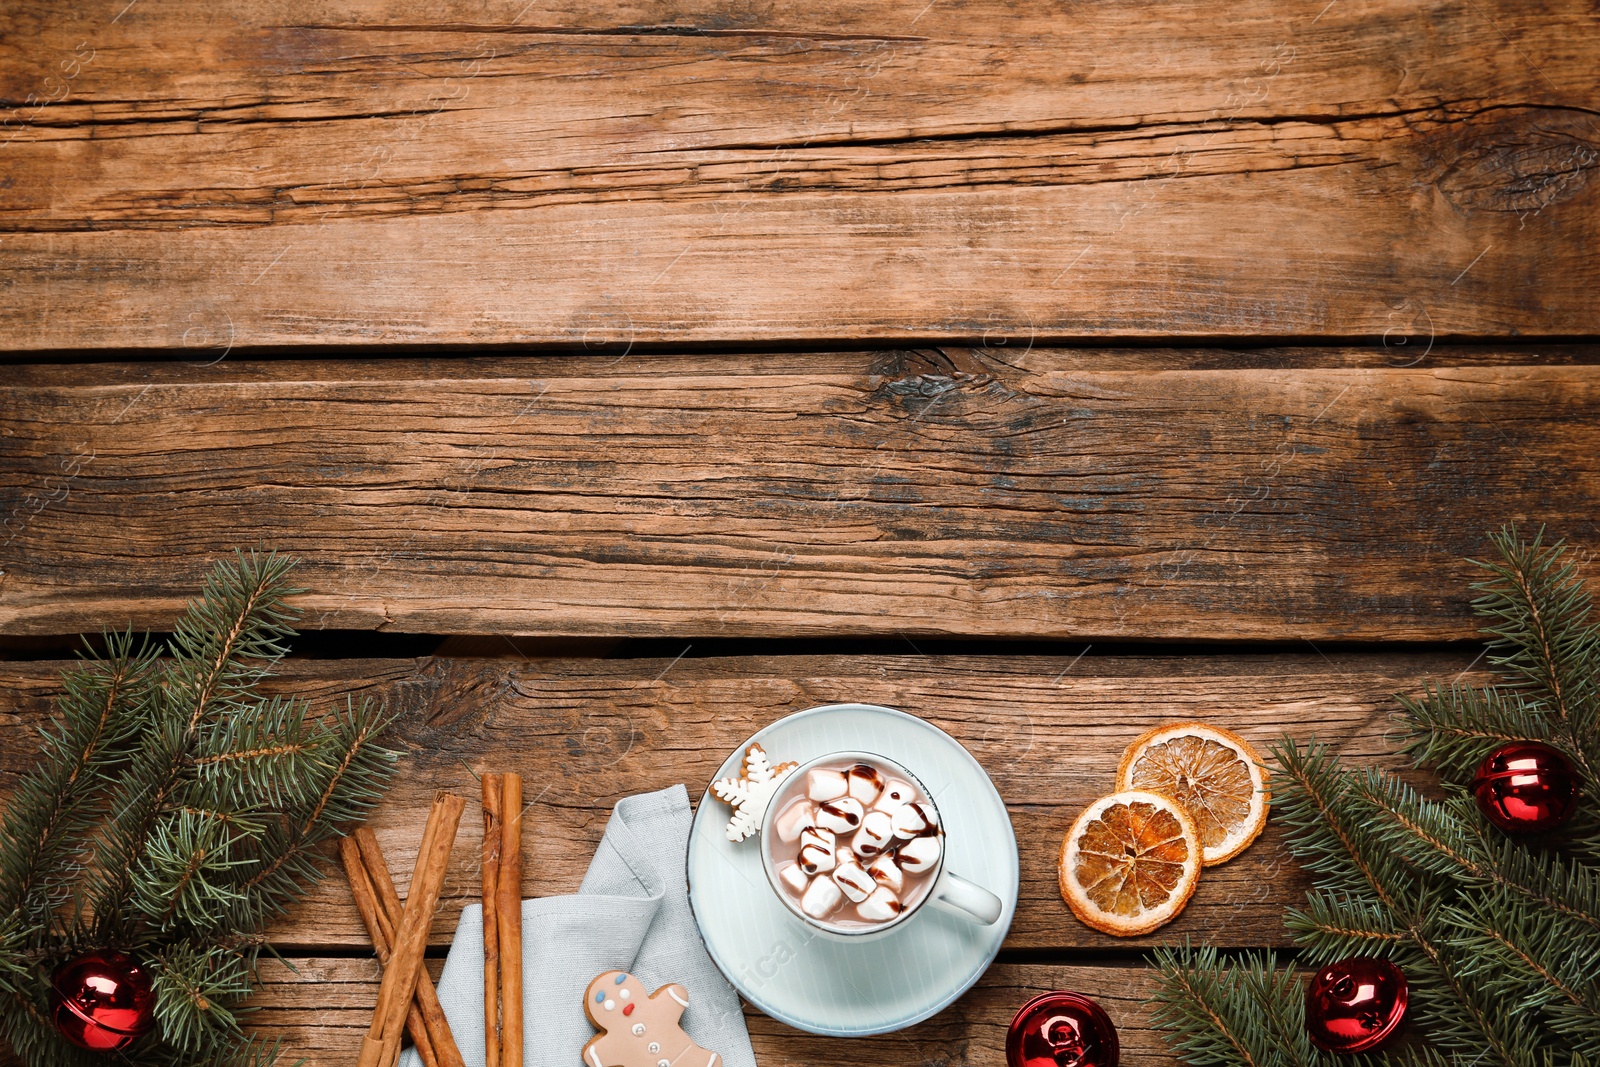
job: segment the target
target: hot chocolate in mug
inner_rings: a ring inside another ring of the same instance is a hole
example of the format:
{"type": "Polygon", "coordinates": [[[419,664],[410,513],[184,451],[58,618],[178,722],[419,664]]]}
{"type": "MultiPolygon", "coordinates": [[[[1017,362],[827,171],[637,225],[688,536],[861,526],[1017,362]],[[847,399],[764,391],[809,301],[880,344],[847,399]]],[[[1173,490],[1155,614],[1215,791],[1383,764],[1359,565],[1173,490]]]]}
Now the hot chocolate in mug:
{"type": "Polygon", "coordinates": [[[912,772],[894,760],[871,752],[840,751],[812,759],[788,775],[765,811],[760,834],[763,866],[772,890],[791,912],[822,935],[836,940],[857,941],[883,936],[907,922],[927,904],[985,926],[998,921],[1004,907],[998,896],[945,868],[946,830],[931,793],[912,772]]]}

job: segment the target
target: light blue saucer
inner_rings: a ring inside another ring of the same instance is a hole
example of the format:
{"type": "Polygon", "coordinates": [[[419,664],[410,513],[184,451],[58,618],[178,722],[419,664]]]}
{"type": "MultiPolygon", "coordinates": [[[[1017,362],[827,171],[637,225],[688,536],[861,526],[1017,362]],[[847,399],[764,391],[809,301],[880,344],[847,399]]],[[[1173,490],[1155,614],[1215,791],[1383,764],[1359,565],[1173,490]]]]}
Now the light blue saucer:
{"type": "Polygon", "coordinates": [[[909,767],[933,794],[947,832],[947,868],[993,891],[1004,903],[1000,921],[987,928],[925,906],[895,932],[868,943],[842,943],[818,936],[776,900],[762,870],[758,837],[736,844],[724,837],[730,808],[706,793],[701,798],[690,835],[687,864],[690,901],[708,951],[726,977],[749,1003],[776,1020],[805,1031],[828,1036],[864,1036],[900,1030],[937,1014],[973,985],[995,958],[1012,920],[1018,896],[1019,866],[1016,842],[1006,807],[984,769],[953,737],[919,718],[884,706],[841,704],[806,709],[772,724],[742,742],[714,776],[737,775],[747,745],[759,742],[773,762],[801,761],[842,749],[877,752],[909,767]]]}

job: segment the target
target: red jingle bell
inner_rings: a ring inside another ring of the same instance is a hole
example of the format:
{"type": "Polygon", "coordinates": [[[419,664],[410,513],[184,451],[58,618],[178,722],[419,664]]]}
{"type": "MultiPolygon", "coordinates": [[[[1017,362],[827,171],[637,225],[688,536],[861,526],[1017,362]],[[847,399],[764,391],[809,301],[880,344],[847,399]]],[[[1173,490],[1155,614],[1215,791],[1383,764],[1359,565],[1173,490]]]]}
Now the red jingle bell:
{"type": "Polygon", "coordinates": [[[155,998],[150,975],[125,954],[108,950],[89,954],[60,965],[53,974],[50,999],[53,1022],[59,1033],[73,1044],[91,1051],[104,1052],[122,1050],[153,1027],[155,998]]]}
{"type": "Polygon", "coordinates": [[[1306,1029],[1311,1041],[1324,1050],[1342,1054],[1364,1052],[1377,1048],[1395,1033],[1405,1017],[1408,1003],[1408,987],[1403,971],[1386,959],[1355,957],[1324,966],[1311,978],[1306,995],[1306,1029]]]}
{"type": "Polygon", "coordinates": [[[1535,833],[1553,829],[1570,817],[1576,805],[1577,779],[1566,757],[1549,745],[1534,741],[1519,741],[1500,746],[1479,765],[1471,787],[1479,808],[1494,825],[1509,833],[1535,833]]]}
{"type": "Polygon", "coordinates": [[[1107,1014],[1093,999],[1075,992],[1058,991],[1041,994],[1024,1004],[1011,1022],[1007,1037],[1006,1052],[1008,1067],[1117,1067],[1121,1050],[1116,1028],[1107,1014]]]}

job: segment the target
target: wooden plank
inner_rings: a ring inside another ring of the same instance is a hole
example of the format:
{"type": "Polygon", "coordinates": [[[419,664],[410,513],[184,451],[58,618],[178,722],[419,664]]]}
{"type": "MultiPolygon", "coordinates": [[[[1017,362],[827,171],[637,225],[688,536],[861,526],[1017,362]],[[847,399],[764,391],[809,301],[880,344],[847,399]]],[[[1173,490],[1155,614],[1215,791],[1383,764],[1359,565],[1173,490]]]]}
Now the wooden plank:
{"type": "Polygon", "coordinates": [[[0,398],[0,633],[94,632],[104,624],[167,628],[215,556],[256,541],[304,557],[306,626],[429,633],[624,636],[956,635],[1109,639],[1439,640],[1473,637],[1467,557],[1485,552],[1484,532],[1514,519],[1588,542],[1600,493],[1600,376],[1584,348],[1559,366],[1506,352],[1503,364],[1370,366],[1231,370],[1085,369],[1080,354],[992,349],[793,355],[715,370],[691,357],[606,356],[486,360],[87,365],[16,368],[0,398]]]}
{"type": "MultiPolygon", "coordinates": [[[[1115,754],[1158,722],[1198,718],[1224,724],[1263,744],[1283,734],[1316,735],[1359,762],[1395,765],[1386,742],[1396,692],[1417,690],[1425,678],[1457,676],[1471,655],[1319,655],[1180,658],[945,656],[740,657],[697,659],[446,659],[369,661],[285,660],[279,686],[326,704],[347,692],[384,698],[401,716],[398,739],[407,761],[372,823],[404,891],[433,790],[473,791],[472,770],[519,770],[529,784],[529,824],[544,831],[529,842],[523,892],[538,896],[575,892],[617,798],[683,781],[696,801],[726,754],[760,726],[808,706],[845,701],[880,703],[918,713],[958,738],[988,770],[1010,809],[1021,855],[1021,894],[1008,949],[1126,949],[1192,935],[1226,947],[1286,944],[1282,912],[1302,899],[1306,885],[1274,824],[1237,860],[1207,871],[1185,913],[1154,936],[1114,939],[1075,922],[1057,893],[1055,870],[1061,836],[1084,805],[1114,788],[1115,754]]],[[[34,756],[23,732],[39,723],[58,684],[56,663],[0,663],[0,788],[8,789],[34,756]]],[[[348,893],[337,877],[321,885],[271,932],[286,951],[360,950],[368,942],[348,893]]],[[[479,822],[464,819],[433,942],[446,943],[461,908],[478,898],[479,822]]]]}
{"type": "MultiPolygon", "coordinates": [[[[1150,969],[1133,965],[1056,965],[1000,963],[992,967],[972,990],[938,1016],[906,1031],[874,1038],[842,1039],[807,1035],[745,1008],[757,1061],[761,1064],[901,1064],[910,1067],[949,1067],[952,1063],[1003,1065],[1006,1025],[1016,1010],[1035,994],[1054,989],[1074,989],[1095,997],[1117,1025],[1124,1063],[1162,1067],[1177,1063],[1152,1025],[1144,1000],[1154,988],[1150,969]]],[[[263,986],[253,1002],[260,1008],[249,1024],[268,1037],[282,1037],[288,1060],[304,1056],[307,1067],[350,1063],[369,1018],[377,990],[378,968],[367,960],[291,958],[298,976],[276,960],[262,965],[263,986]]]]}
{"type": "Polygon", "coordinates": [[[594,6],[545,0],[439,5],[402,1],[275,4],[20,1],[0,13],[4,123],[0,344],[9,349],[152,347],[217,351],[255,345],[884,339],[1472,336],[1592,334],[1600,280],[1593,172],[1600,158],[1591,12],[1584,0],[1473,0],[1422,9],[1398,0],[1350,4],[1160,0],[1134,8],[1026,2],[729,5],[722,0],[594,6]]]}

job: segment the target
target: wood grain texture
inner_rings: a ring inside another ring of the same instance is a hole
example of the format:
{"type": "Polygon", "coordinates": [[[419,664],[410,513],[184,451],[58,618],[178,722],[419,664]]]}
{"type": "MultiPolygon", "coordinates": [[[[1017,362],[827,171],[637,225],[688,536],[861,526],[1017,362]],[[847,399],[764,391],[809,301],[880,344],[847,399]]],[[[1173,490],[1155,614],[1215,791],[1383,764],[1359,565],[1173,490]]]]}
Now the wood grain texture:
{"type": "Polygon", "coordinates": [[[1593,334],[1600,279],[1593,175],[1600,157],[1591,8],[1581,0],[1466,0],[1423,9],[1394,0],[1349,4],[1165,0],[1143,5],[878,0],[871,4],[637,0],[601,8],[556,0],[443,5],[298,1],[276,5],[20,0],[0,14],[1,155],[0,346],[9,349],[140,347],[218,351],[253,345],[864,339],[1475,336],[1593,334]]]}
{"type": "MultiPolygon", "coordinates": [[[[1003,1065],[1006,1024],[1019,1006],[1037,993],[1055,989],[1076,989],[1093,995],[1118,1026],[1124,1063],[1141,1067],[1167,1067],[1176,1063],[1153,1027],[1144,1000],[1154,986],[1151,970],[1133,965],[1073,966],[1002,963],[993,966],[972,990],[934,1019],[899,1033],[859,1039],[824,1038],[802,1033],[746,1008],[746,1017],[758,1063],[763,1067],[786,1067],[797,1064],[895,1064],[907,1067],[952,1067],[959,1064],[993,1067],[1003,1065]]],[[[318,958],[290,958],[297,974],[275,960],[262,965],[263,986],[254,1001],[260,1008],[249,1023],[268,1037],[282,1037],[289,1058],[306,1057],[306,1067],[326,1067],[349,1063],[359,1042],[361,1027],[377,989],[377,966],[367,961],[318,958]]]]}
{"type": "Polygon", "coordinates": [[[1468,585],[1487,530],[1513,520],[1589,541],[1600,488],[1600,377],[1583,348],[1561,363],[1509,352],[1501,365],[1457,365],[1419,349],[1417,365],[1320,367],[1085,370],[1081,353],[993,348],[789,355],[709,372],[702,357],[607,356],[469,360],[40,366],[11,368],[0,400],[0,633],[58,635],[126,624],[165,630],[217,555],[257,542],[303,557],[305,626],[429,633],[621,636],[957,635],[1087,639],[1471,639],[1468,585]]]}
{"type": "MultiPolygon", "coordinates": [[[[368,661],[286,660],[276,687],[309,695],[319,706],[350,692],[384,698],[401,717],[397,740],[407,762],[371,823],[404,894],[433,790],[472,788],[471,769],[517,770],[530,782],[525,897],[575,892],[618,797],[683,782],[696,802],[726,755],[757,729],[789,713],[820,704],[855,700],[902,708],[926,718],[958,738],[988,770],[1010,810],[1021,856],[1021,896],[1006,946],[1013,949],[1128,949],[1194,936],[1222,946],[1284,945],[1283,910],[1301,900],[1307,884],[1286,852],[1276,823],[1241,857],[1207,872],[1180,919],[1147,938],[1114,939],[1075,922],[1057,893],[1055,869],[1062,834],[1086,803],[1114,789],[1116,754],[1148,728],[1165,721],[1199,718],[1225,725],[1264,745],[1287,732],[1324,739],[1356,762],[1395,765],[1386,741],[1396,692],[1416,692],[1426,678],[1453,678],[1469,665],[1471,655],[1319,655],[1186,658],[850,656],[647,659],[448,659],[368,661]]],[[[55,663],[0,663],[0,789],[8,790],[34,757],[26,731],[39,724],[59,683],[55,663]]],[[[369,943],[347,889],[336,880],[322,884],[270,933],[287,951],[359,950],[369,943]]],[[[432,943],[447,944],[462,906],[479,900],[480,823],[469,817],[460,830],[432,943]]]]}

